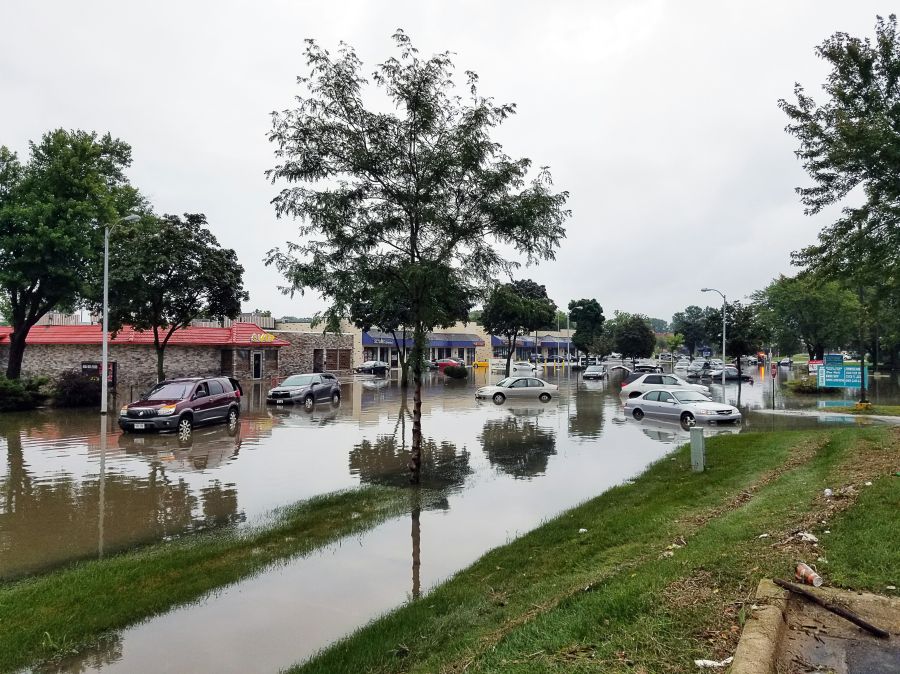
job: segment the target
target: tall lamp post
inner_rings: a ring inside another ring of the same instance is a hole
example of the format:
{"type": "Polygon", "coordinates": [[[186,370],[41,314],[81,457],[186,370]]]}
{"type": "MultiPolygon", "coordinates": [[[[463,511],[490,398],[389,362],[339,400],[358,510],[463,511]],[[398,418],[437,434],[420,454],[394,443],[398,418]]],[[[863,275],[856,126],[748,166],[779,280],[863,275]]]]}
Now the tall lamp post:
{"type": "Polygon", "coordinates": [[[723,362],[722,377],[723,398],[723,402],[725,402],[725,373],[726,351],[726,312],[727,306],[726,295],[717,289],[711,288],[702,288],[700,292],[716,292],[723,298],[723,323],[722,346],[722,358],[723,362]]]}
{"type": "Polygon", "coordinates": [[[110,230],[118,224],[136,222],[141,218],[135,214],[131,214],[104,226],[104,260],[103,293],[102,340],[101,390],[101,415],[106,415],[108,410],[108,280],[109,240],[110,230]]]}

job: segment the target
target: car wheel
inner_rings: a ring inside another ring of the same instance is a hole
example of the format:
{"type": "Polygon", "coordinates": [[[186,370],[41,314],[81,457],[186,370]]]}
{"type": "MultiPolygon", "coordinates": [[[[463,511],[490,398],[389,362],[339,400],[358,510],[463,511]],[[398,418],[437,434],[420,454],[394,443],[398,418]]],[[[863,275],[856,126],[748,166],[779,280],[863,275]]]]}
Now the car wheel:
{"type": "Polygon", "coordinates": [[[545,392],[540,394],[539,399],[540,401],[545,403],[550,401],[552,396],[548,393],[545,392]]]}
{"type": "Polygon", "coordinates": [[[340,403],[341,397],[340,392],[335,391],[332,395],[331,400],[333,405],[337,405],[340,403]]]}
{"type": "Polygon", "coordinates": [[[229,411],[227,417],[227,425],[229,430],[233,430],[237,426],[238,418],[238,413],[236,408],[232,407],[229,411]]]}
{"type": "Polygon", "coordinates": [[[694,415],[688,412],[686,412],[681,415],[681,424],[685,427],[689,428],[695,426],[696,422],[694,415]]]}
{"type": "Polygon", "coordinates": [[[631,391],[629,394],[629,399],[633,399],[638,397],[642,394],[641,393],[640,391],[631,391]]]}
{"type": "Polygon", "coordinates": [[[188,439],[192,436],[193,423],[192,418],[187,415],[180,417],[177,428],[178,439],[183,441],[188,439]]]}
{"type": "Polygon", "coordinates": [[[304,398],[303,402],[305,410],[310,411],[314,408],[314,400],[313,396],[309,395],[304,398]]]}
{"type": "Polygon", "coordinates": [[[502,404],[505,400],[505,395],[501,393],[495,393],[492,398],[494,403],[500,405],[498,404],[502,404]]]}
{"type": "Polygon", "coordinates": [[[639,408],[635,408],[632,413],[633,418],[636,420],[640,421],[645,416],[643,411],[639,408]]]}

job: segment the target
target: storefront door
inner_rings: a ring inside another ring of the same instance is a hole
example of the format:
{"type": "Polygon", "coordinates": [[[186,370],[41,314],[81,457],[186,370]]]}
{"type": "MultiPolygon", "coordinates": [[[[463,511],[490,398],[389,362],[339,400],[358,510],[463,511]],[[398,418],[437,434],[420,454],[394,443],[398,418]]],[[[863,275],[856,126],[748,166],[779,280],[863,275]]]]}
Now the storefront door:
{"type": "Polygon", "coordinates": [[[260,351],[255,351],[251,353],[252,365],[252,379],[261,379],[263,375],[263,353],[260,351]]]}

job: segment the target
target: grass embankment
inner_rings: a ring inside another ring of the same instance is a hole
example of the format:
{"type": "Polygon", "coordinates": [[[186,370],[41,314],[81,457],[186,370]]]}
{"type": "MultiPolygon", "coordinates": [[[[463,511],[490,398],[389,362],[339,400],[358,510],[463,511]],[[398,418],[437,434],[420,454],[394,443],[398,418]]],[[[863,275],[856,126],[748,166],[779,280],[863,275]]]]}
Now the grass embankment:
{"type": "Polygon", "coordinates": [[[278,511],[272,524],[256,529],[229,529],[207,534],[190,535],[169,543],[155,545],[101,560],[79,562],[63,570],[0,586],[0,671],[9,671],[39,660],[61,657],[97,642],[107,633],[198,598],[215,589],[246,577],[269,565],[309,551],[347,535],[370,527],[407,507],[409,496],[400,489],[372,487],[324,495],[278,511]]]}
{"type": "Polygon", "coordinates": [[[702,474],[691,474],[689,450],[686,446],[653,466],[631,485],[620,486],[560,516],[510,544],[494,550],[432,592],[378,620],[294,670],[300,672],[680,672],[695,670],[693,658],[721,658],[733,653],[761,576],[790,577],[798,559],[815,564],[828,581],[883,591],[886,584],[900,585],[900,523],[900,479],[890,475],[900,467],[900,431],[877,428],[716,437],[707,440],[708,470],[702,474]],[[811,531],[820,537],[818,547],[798,541],[792,532],[811,531]],[[823,488],[831,487],[837,496],[826,500],[823,488]]]}
{"type": "Polygon", "coordinates": [[[835,412],[855,414],[863,416],[869,415],[884,416],[900,416],[900,405],[876,405],[874,404],[869,407],[857,409],[855,406],[839,407],[834,407],[828,408],[828,412],[835,412]]]}

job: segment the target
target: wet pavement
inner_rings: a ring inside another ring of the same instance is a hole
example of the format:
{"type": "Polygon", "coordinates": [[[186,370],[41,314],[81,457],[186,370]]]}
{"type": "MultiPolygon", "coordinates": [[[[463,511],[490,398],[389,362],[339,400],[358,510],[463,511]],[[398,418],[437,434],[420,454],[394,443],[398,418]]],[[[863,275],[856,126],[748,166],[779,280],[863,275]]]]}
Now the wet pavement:
{"type": "MultiPolygon", "coordinates": [[[[689,437],[678,424],[623,418],[618,382],[585,382],[561,369],[544,377],[560,384],[560,396],[547,404],[475,402],[473,387],[499,377],[480,371],[472,382],[447,381],[439,374],[430,375],[423,395],[424,485],[440,494],[423,506],[416,491],[410,491],[410,513],[221,590],[207,598],[125,630],[96,650],[63,664],[67,671],[275,671],[305,658],[372,618],[423,592],[489,550],[529,530],[555,514],[632,477],[689,437]]],[[[320,405],[314,410],[265,407],[263,386],[247,384],[240,424],[199,429],[186,447],[171,435],[123,435],[115,428],[103,436],[97,413],[48,411],[0,416],[0,445],[6,460],[0,467],[0,580],[21,577],[70,562],[224,525],[264,521],[275,508],[320,494],[361,484],[408,485],[405,467],[411,435],[411,402],[393,381],[358,378],[344,385],[341,405],[320,405]]],[[[773,406],[771,380],[754,368],[755,385],[727,385],[724,397],[746,412],[742,426],[711,427],[710,433],[818,426],[828,418],[790,418],[758,412],[773,406]]],[[[775,383],[774,408],[810,407],[817,401],[784,393],[781,384],[794,374],[783,371],[775,383]]],[[[896,379],[886,379],[873,386],[873,402],[895,403],[898,398],[896,379]]],[[[721,386],[712,386],[714,397],[722,398],[721,386]]]]}

